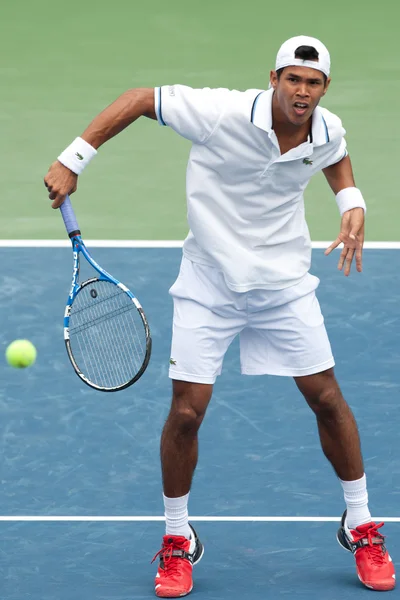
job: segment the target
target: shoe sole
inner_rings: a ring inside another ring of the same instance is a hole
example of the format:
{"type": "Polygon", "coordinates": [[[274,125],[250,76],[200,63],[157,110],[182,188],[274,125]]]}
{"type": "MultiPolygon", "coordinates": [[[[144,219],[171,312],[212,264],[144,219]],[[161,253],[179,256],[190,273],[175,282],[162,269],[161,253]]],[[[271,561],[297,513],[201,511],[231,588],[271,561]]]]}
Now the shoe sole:
{"type": "Polygon", "coordinates": [[[193,588],[193,585],[192,588],[187,592],[180,594],[178,594],[171,592],[171,594],[164,594],[161,596],[156,593],[157,598],[158,597],[165,598],[177,598],[184,597],[190,594],[193,588]]]}
{"type": "Polygon", "coordinates": [[[373,586],[362,581],[362,580],[358,574],[358,577],[361,583],[366,587],[374,591],[390,591],[394,589],[395,587],[395,585],[389,584],[387,585],[373,586]]]}

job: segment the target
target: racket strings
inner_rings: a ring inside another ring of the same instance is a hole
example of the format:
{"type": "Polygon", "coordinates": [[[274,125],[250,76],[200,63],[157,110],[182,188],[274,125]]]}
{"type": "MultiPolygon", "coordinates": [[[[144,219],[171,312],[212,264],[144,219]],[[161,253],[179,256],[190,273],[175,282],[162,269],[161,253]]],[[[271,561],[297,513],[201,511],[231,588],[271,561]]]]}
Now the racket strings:
{"type": "MultiPolygon", "coordinates": [[[[96,306],[101,306],[102,303],[107,302],[111,300],[115,297],[119,296],[122,290],[118,286],[114,285],[115,290],[109,290],[109,293],[103,297],[98,296],[94,299],[92,295],[92,300],[96,300],[95,301],[96,306]]],[[[75,315],[79,315],[79,313],[87,309],[87,304],[82,304],[84,305],[79,305],[74,309],[75,315]]],[[[93,282],[93,284],[98,284],[100,280],[96,279],[93,282]]],[[[90,293],[95,288],[91,288],[90,293]]],[[[104,281],[103,283],[108,283],[104,281]]],[[[97,290],[95,290],[97,295],[97,290]]]]}
{"type": "MultiPolygon", "coordinates": [[[[138,336],[135,320],[131,321],[130,317],[137,314],[132,302],[128,296],[122,292],[121,299],[129,301],[122,312],[129,312],[129,318],[121,318],[124,316],[121,311],[121,307],[116,306],[111,314],[104,315],[100,327],[103,339],[108,348],[108,353],[103,355],[104,360],[102,367],[102,372],[108,375],[109,388],[113,386],[113,380],[124,380],[124,374],[129,372],[130,365],[132,359],[135,372],[140,366],[141,360],[138,361],[137,344],[133,343],[138,336]],[[127,352],[120,355],[121,341],[127,352]],[[113,318],[113,324],[105,323],[111,318],[113,318]]],[[[96,306],[96,316],[93,322],[98,324],[100,316],[97,312],[103,312],[99,302],[96,306]]],[[[100,336],[96,341],[97,348],[95,349],[100,353],[100,336]]],[[[114,293],[111,298],[116,298],[114,293]]]]}
{"type": "Polygon", "coordinates": [[[147,348],[146,332],[139,312],[129,295],[119,287],[108,281],[97,280],[83,286],[77,295],[72,305],[70,319],[70,339],[71,351],[79,368],[90,381],[96,385],[110,389],[124,385],[133,379],[141,368],[145,360],[147,348]]]}
{"type": "MultiPolygon", "coordinates": [[[[89,322],[83,322],[77,325],[70,329],[70,333],[77,334],[82,332],[86,329],[96,325],[98,323],[106,321],[117,317],[125,312],[128,312],[132,310],[132,306],[128,305],[115,309],[114,312],[106,314],[100,314],[96,317],[95,317],[89,322]]],[[[80,309],[81,310],[77,312],[81,312],[86,309],[80,309]]],[[[134,309],[135,308],[133,304],[134,309]]]]}
{"type": "MultiPolygon", "coordinates": [[[[137,357],[132,353],[127,335],[129,324],[125,320],[111,318],[121,315],[121,310],[111,308],[111,314],[104,315],[104,310],[100,308],[99,304],[94,304],[92,310],[94,317],[91,322],[97,329],[95,336],[91,335],[88,341],[88,334],[82,335],[85,346],[85,359],[87,371],[90,379],[99,385],[110,388],[117,386],[129,379],[131,362],[135,371],[137,367],[137,357]],[[123,345],[124,352],[121,352],[121,341],[123,345]],[[87,360],[92,358],[90,366],[87,360]]],[[[133,336],[138,334],[135,326],[133,336]]],[[[133,311],[131,302],[128,308],[133,311]]],[[[87,332],[88,327],[83,330],[87,332]]],[[[134,348],[137,349],[137,343],[134,348]]]]}

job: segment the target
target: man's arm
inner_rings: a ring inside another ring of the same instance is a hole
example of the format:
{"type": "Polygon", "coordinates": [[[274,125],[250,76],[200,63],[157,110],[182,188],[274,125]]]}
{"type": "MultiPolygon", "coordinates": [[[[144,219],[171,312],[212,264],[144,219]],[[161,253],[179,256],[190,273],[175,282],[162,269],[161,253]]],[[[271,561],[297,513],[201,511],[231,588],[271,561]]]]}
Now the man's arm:
{"type": "MultiPolygon", "coordinates": [[[[90,125],[86,128],[81,137],[86,142],[96,149],[110,139],[115,136],[140,117],[144,116],[156,120],[154,93],[154,88],[137,88],[125,92],[110,105],[94,118],[90,125]]],[[[45,184],[49,191],[49,198],[53,200],[52,207],[59,208],[65,199],[66,195],[76,191],[78,175],[56,160],[51,166],[44,180],[45,184]]]]}
{"type": "MultiPolygon", "coordinates": [[[[356,268],[358,272],[362,272],[362,252],[364,240],[364,209],[359,207],[346,209],[342,214],[340,233],[336,239],[325,252],[325,256],[329,254],[338,246],[343,242],[343,249],[340,256],[338,264],[339,270],[342,270],[344,265],[344,275],[349,276],[352,262],[355,254],[356,260],[356,268]]],[[[338,205],[342,201],[349,202],[353,196],[357,203],[358,196],[362,199],[360,192],[356,189],[350,157],[347,154],[342,160],[324,169],[323,172],[332,190],[337,197],[338,205]]]]}
{"type": "Polygon", "coordinates": [[[94,119],[83,133],[81,137],[96,149],[113,137],[122,131],[128,126],[142,116],[157,120],[155,111],[154,92],[154,88],[138,88],[127,91],[118,98],[98,115],[94,119]]]}
{"type": "Polygon", "coordinates": [[[339,193],[343,189],[351,187],[355,187],[355,184],[352,167],[349,155],[347,155],[337,163],[336,163],[322,170],[332,190],[335,195],[339,193]]]}

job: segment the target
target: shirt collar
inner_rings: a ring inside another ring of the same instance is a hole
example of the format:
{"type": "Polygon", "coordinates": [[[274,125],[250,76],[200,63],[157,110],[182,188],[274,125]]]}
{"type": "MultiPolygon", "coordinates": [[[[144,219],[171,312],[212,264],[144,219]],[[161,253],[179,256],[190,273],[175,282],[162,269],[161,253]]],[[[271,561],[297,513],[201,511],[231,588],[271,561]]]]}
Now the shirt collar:
{"type": "MultiPolygon", "coordinates": [[[[251,122],[257,127],[263,130],[269,134],[273,131],[272,126],[272,100],[274,89],[269,89],[265,91],[261,91],[255,98],[252,106],[251,115],[251,122]]],[[[312,115],[312,127],[310,143],[314,146],[320,146],[330,141],[328,128],[321,109],[318,105],[312,115]]]]}

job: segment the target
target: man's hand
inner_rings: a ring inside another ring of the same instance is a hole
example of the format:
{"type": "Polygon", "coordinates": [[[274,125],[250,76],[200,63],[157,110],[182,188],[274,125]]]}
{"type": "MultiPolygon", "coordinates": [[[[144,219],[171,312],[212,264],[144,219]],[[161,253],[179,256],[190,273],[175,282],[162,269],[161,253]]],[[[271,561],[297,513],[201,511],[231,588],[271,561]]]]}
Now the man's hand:
{"type": "Polygon", "coordinates": [[[341,222],[341,229],[339,234],[335,241],[325,250],[325,255],[329,255],[334,249],[338,247],[340,243],[344,244],[338,263],[338,269],[342,270],[344,265],[344,272],[345,276],[349,276],[354,254],[356,258],[356,268],[358,272],[362,272],[362,254],[364,239],[364,210],[361,208],[355,208],[344,213],[341,222]]]}
{"type": "Polygon", "coordinates": [[[78,176],[58,161],[55,161],[50,167],[48,172],[44,179],[44,183],[49,192],[49,198],[53,200],[52,205],[54,209],[59,208],[64,201],[67,194],[73,194],[77,189],[77,182],[78,176]]]}

